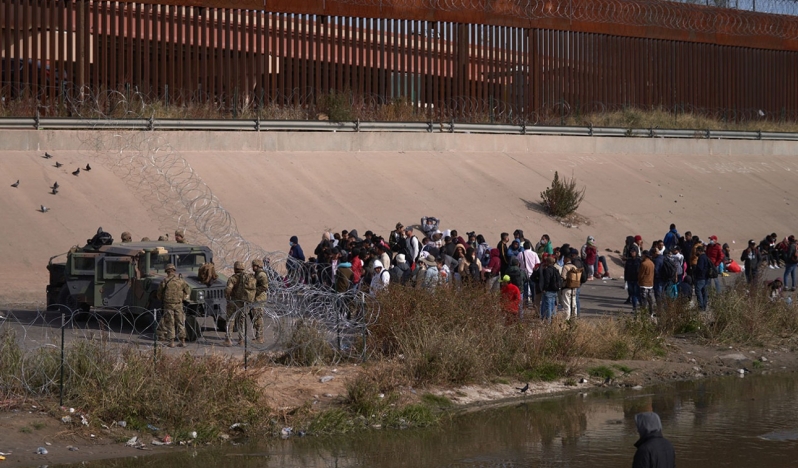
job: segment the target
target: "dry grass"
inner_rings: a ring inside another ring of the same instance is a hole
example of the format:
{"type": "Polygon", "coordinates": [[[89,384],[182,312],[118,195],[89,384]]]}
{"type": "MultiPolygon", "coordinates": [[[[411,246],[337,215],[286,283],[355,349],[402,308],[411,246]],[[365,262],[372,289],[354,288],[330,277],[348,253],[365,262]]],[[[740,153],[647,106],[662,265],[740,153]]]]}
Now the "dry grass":
{"type": "Polygon", "coordinates": [[[485,123],[535,123],[543,125],[559,125],[632,128],[664,128],[706,130],[737,130],[779,132],[798,132],[798,122],[759,118],[756,114],[744,118],[741,114],[718,112],[704,113],[692,111],[674,111],[670,109],[646,109],[630,108],[585,114],[570,112],[561,116],[555,109],[548,113],[544,111],[526,117],[513,114],[510,109],[496,108],[492,113],[484,103],[469,98],[455,104],[456,110],[432,107],[418,107],[406,99],[385,99],[381,97],[357,95],[347,91],[320,94],[314,99],[313,95],[292,95],[271,100],[259,97],[230,96],[208,100],[198,95],[176,95],[166,99],[153,99],[125,86],[115,90],[87,90],[83,93],[46,102],[33,96],[14,98],[0,103],[0,117],[32,117],[37,114],[50,117],[115,118],[198,119],[322,120],[339,121],[383,121],[392,122],[419,121],[485,123]]]}
{"type": "MultiPolygon", "coordinates": [[[[68,347],[65,358],[64,397],[65,404],[88,411],[90,421],[108,424],[123,419],[132,429],[144,429],[149,424],[168,429],[173,436],[186,439],[188,431],[197,431],[200,440],[212,439],[234,422],[246,423],[255,428],[263,428],[267,423],[270,410],[266,405],[254,371],[245,372],[238,361],[216,356],[160,355],[154,364],[152,350],[145,352],[134,348],[118,349],[94,341],[82,341],[68,347]]],[[[0,396],[31,397],[56,400],[59,394],[60,352],[54,346],[26,352],[21,349],[13,332],[6,331],[0,339],[0,396]]]]}
{"type": "Polygon", "coordinates": [[[715,118],[697,113],[687,112],[675,113],[664,109],[650,110],[645,110],[633,108],[609,112],[586,114],[581,116],[575,115],[570,116],[565,120],[566,125],[577,125],[581,126],[592,125],[596,127],[645,128],[714,130],[762,131],[773,132],[798,132],[798,122],[789,121],[779,122],[762,119],[739,121],[715,118]]]}

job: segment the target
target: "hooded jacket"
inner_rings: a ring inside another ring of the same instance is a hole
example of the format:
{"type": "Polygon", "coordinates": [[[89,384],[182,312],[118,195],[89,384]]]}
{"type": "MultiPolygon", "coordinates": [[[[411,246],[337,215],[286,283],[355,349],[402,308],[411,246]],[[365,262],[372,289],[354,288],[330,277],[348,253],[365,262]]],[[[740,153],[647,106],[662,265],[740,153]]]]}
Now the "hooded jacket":
{"type": "Polygon", "coordinates": [[[674,228],[668,231],[664,237],[663,240],[666,250],[670,250],[674,247],[678,245],[679,240],[680,236],[677,229],[674,228]]]}
{"type": "Polygon", "coordinates": [[[712,242],[706,246],[706,254],[709,259],[715,267],[719,266],[722,261],[724,256],[722,246],[716,242],[712,242]]]}
{"type": "Polygon", "coordinates": [[[675,451],[671,443],[663,437],[661,420],[657,414],[652,412],[646,412],[635,415],[635,421],[640,438],[635,444],[637,448],[633,462],[633,468],[675,468],[675,451]]]}
{"type": "Polygon", "coordinates": [[[487,266],[488,269],[490,269],[490,276],[498,276],[500,273],[501,263],[499,253],[499,249],[494,248],[490,250],[490,260],[487,266]]]}
{"type": "Polygon", "coordinates": [[[510,261],[510,266],[507,268],[506,273],[510,278],[510,283],[513,284],[520,290],[523,288],[524,281],[526,276],[520,268],[518,264],[518,259],[513,257],[510,261]]]}

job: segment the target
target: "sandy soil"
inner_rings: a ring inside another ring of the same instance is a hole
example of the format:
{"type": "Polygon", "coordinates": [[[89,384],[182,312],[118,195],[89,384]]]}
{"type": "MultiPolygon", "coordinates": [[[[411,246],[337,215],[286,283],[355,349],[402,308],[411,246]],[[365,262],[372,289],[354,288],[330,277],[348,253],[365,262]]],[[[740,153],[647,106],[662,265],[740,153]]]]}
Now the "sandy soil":
{"type": "MultiPolygon", "coordinates": [[[[441,217],[443,229],[475,230],[495,245],[500,232],[521,228],[531,240],[548,232],[557,246],[565,242],[581,246],[588,235],[595,235],[599,249],[620,250],[627,235],[640,233],[646,242],[663,236],[671,222],[704,238],[714,233],[738,254],[749,238],[759,240],[772,231],[784,237],[794,228],[787,213],[798,203],[793,190],[798,164],[791,155],[678,154],[627,152],[617,154],[568,152],[567,144],[560,150],[550,140],[545,153],[527,151],[484,153],[470,150],[414,151],[401,148],[381,152],[305,151],[179,152],[234,219],[244,238],[268,250],[287,250],[289,236],[298,235],[306,253],[312,253],[324,229],[358,229],[361,234],[369,229],[386,236],[398,220],[409,226],[425,215],[441,217]],[[555,171],[576,177],[588,192],[579,211],[591,224],[568,228],[542,213],[538,194],[548,186],[555,171]]],[[[48,259],[91,237],[99,225],[117,237],[126,229],[137,239],[173,230],[182,219],[161,220],[157,196],[135,188],[141,175],[134,170],[126,172],[110,165],[125,160],[101,157],[90,150],[58,151],[53,159],[43,159],[42,151],[0,151],[0,171],[7,179],[0,191],[0,304],[43,302],[48,259]],[[74,177],[70,172],[91,162],[93,170],[74,177]],[[51,195],[48,188],[57,180],[61,187],[59,195],[51,195]],[[36,211],[42,203],[52,209],[47,214],[36,211]],[[19,178],[19,188],[8,186],[19,178]],[[53,168],[55,159],[65,166],[53,168]]]]}

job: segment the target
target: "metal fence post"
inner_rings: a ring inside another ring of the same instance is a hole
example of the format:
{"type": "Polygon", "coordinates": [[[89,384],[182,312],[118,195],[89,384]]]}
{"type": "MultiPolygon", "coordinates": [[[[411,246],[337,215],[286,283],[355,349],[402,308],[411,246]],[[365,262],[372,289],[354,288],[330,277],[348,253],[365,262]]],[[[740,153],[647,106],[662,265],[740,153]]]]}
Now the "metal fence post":
{"type": "Polygon", "coordinates": [[[61,325],[61,346],[60,369],[60,378],[59,391],[60,395],[59,406],[63,406],[64,404],[63,398],[64,394],[64,384],[65,350],[65,322],[66,324],[65,316],[65,312],[62,312],[61,317],[62,318],[61,325]]]}
{"type": "Polygon", "coordinates": [[[157,352],[158,346],[157,323],[157,309],[152,309],[152,316],[153,314],[152,322],[154,327],[153,334],[153,361],[154,365],[157,364],[157,352]]]}
{"type": "Polygon", "coordinates": [[[243,316],[244,328],[244,369],[247,370],[248,364],[248,358],[247,354],[248,344],[248,330],[249,312],[250,308],[249,303],[244,303],[244,312],[243,316]]]}

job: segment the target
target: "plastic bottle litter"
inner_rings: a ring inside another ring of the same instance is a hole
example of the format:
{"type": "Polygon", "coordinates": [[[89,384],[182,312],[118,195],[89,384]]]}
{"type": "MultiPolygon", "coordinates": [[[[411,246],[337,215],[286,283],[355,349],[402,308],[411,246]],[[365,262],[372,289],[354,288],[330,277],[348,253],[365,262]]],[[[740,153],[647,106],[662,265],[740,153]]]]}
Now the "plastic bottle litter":
{"type": "Polygon", "coordinates": [[[129,439],[126,443],[127,446],[134,446],[137,444],[138,438],[137,436],[133,436],[133,437],[129,439]]]}
{"type": "Polygon", "coordinates": [[[117,424],[119,427],[124,428],[126,427],[126,421],[122,420],[124,421],[118,421],[117,424]]]}
{"type": "Polygon", "coordinates": [[[48,454],[48,450],[44,447],[38,447],[36,451],[37,454],[42,455],[46,455],[48,454]]]}
{"type": "Polygon", "coordinates": [[[325,383],[330,381],[334,379],[334,376],[327,375],[327,376],[322,377],[320,380],[321,383],[325,383]]]}
{"type": "Polygon", "coordinates": [[[72,420],[71,416],[65,416],[61,418],[61,421],[65,424],[69,424],[73,421],[72,420]]]}
{"type": "Polygon", "coordinates": [[[153,431],[159,431],[160,429],[151,424],[148,424],[147,427],[148,430],[153,431]]]}
{"type": "Polygon", "coordinates": [[[196,431],[192,431],[190,434],[190,436],[192,439],[196,439],[197,437],[197,433],[196,431]]]}

